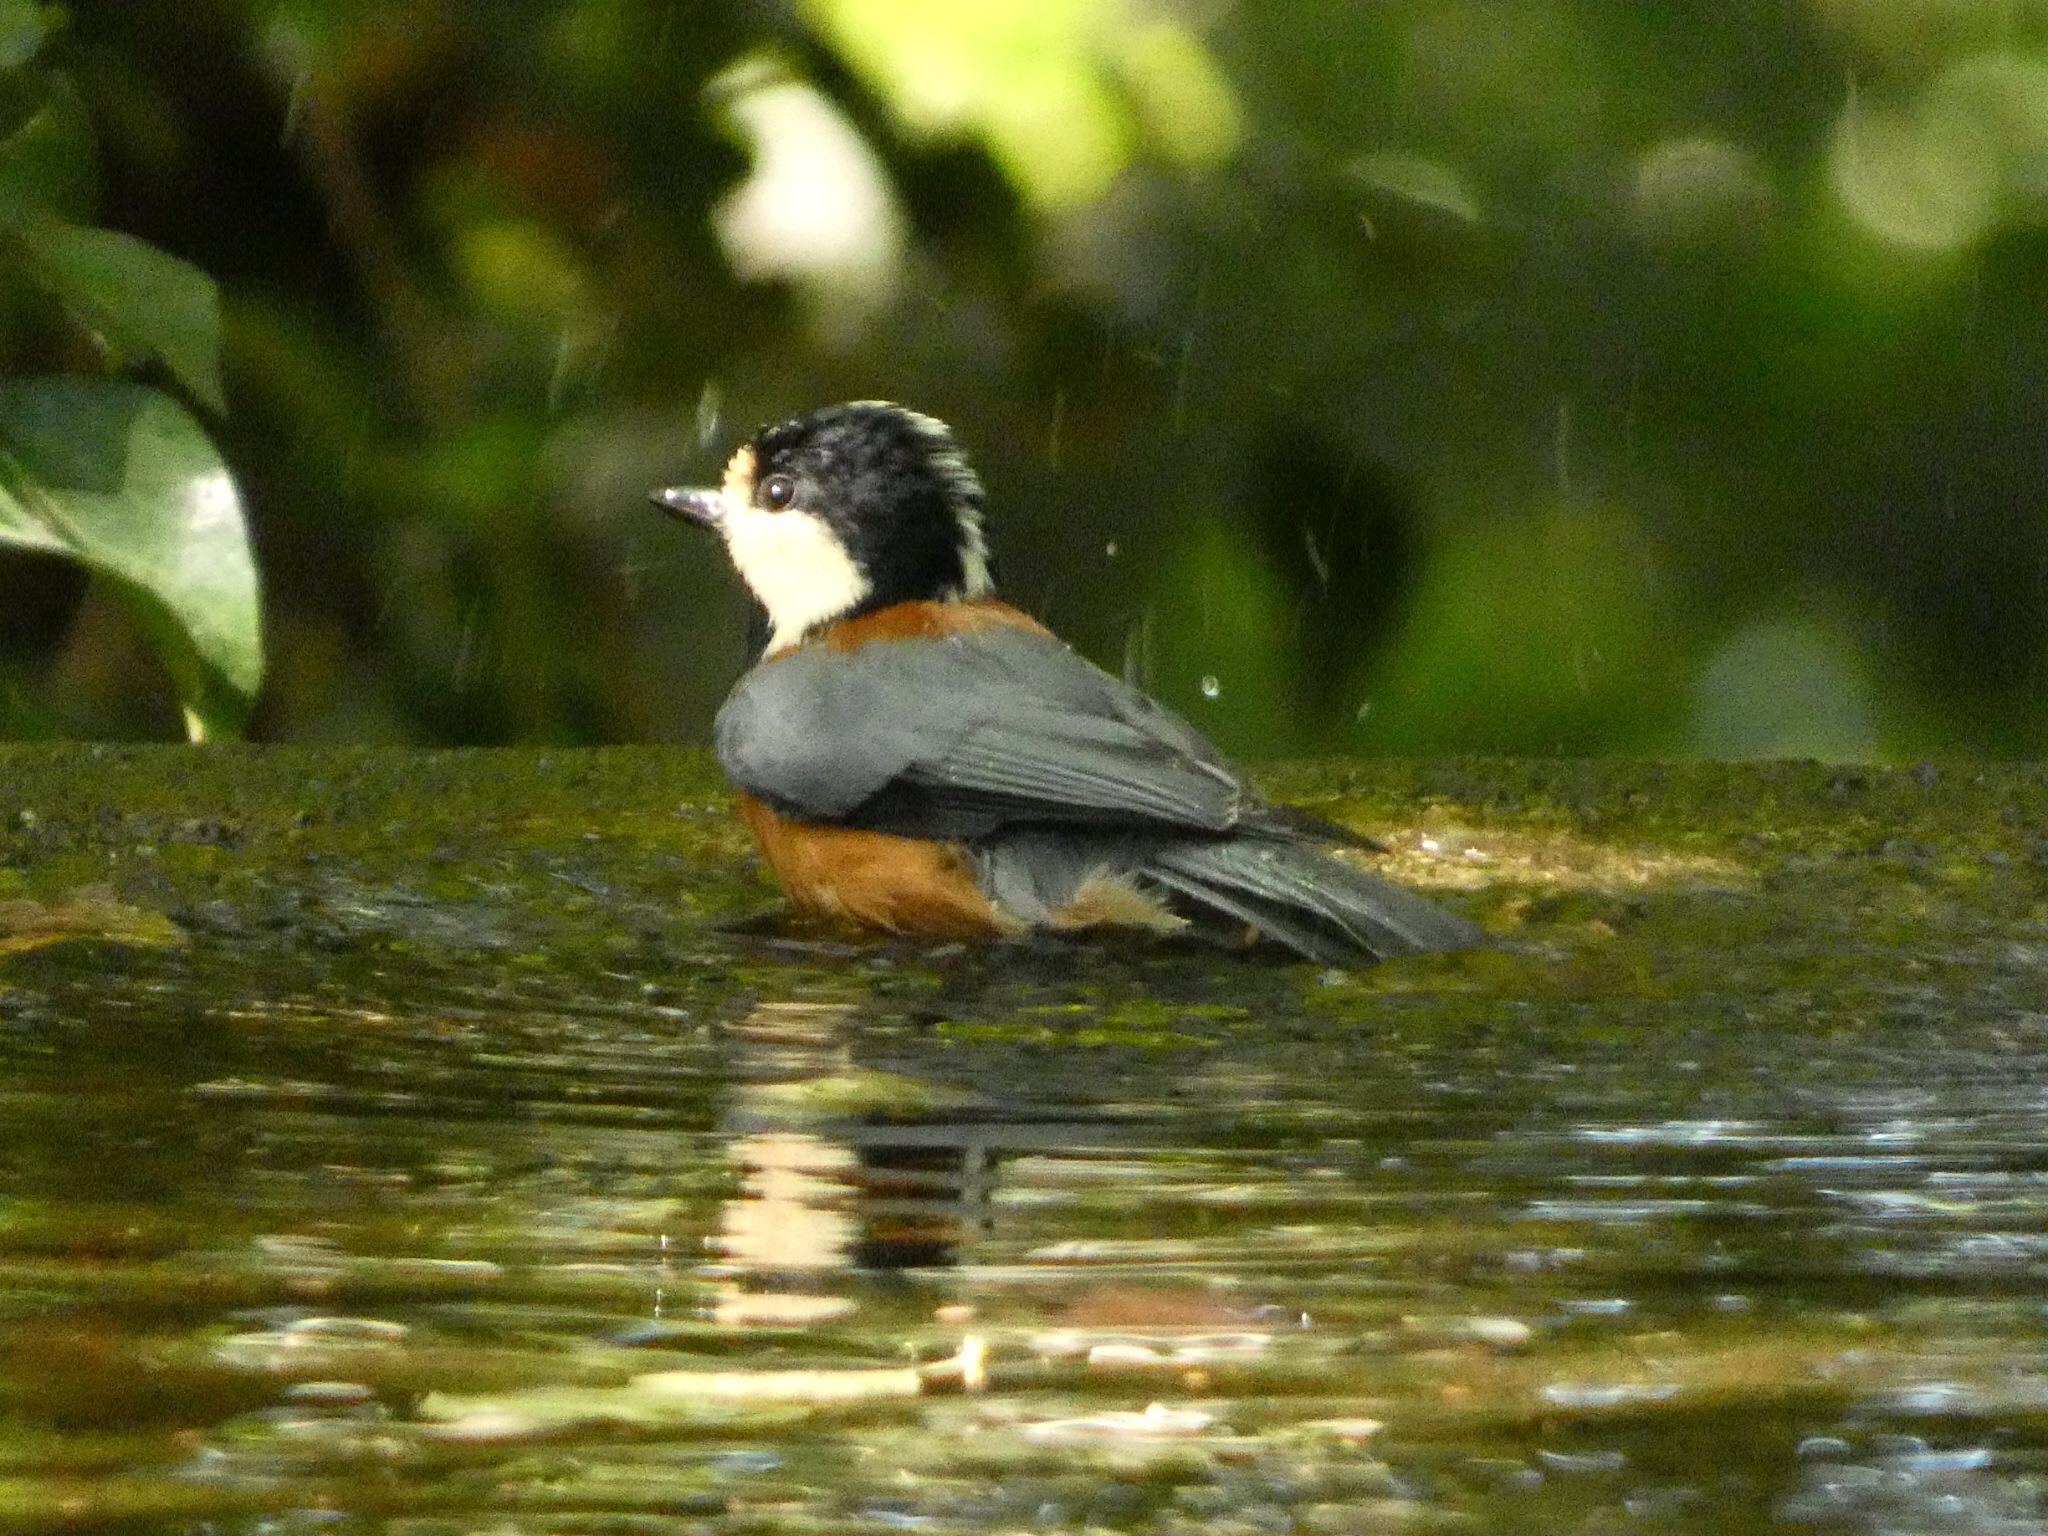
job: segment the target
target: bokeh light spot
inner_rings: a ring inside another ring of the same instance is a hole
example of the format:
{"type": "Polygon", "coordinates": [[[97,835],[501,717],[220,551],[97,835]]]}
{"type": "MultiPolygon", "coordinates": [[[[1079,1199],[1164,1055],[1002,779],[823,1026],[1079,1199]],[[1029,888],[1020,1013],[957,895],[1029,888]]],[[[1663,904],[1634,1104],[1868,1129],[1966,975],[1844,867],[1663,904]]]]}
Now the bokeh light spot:
{"type": "Polygon", "coordinates": [[[1632,187],[1632,205],[1639,226],[1653,243],[1680,246],[1720,243],[1749,237],[1767,220],[1775,201],[1774,187],[1757,157],[1739,146],[1719,139],[1699,136],[1664,141],[1650,148],[1638,160],[1632,187]]]}
{"type": "Polygon", "coordinates": [[[1825,760],[1869,760],[1879,749],[1875,697],[1867,664],[1853,643],[1835,626],[1807,616],[1792,614],[1761,619],[1736,632],[1707,662],[1698,679],[1690,725],[1691,747],[1709,755],[1735,757],[1807,757],[1825,760]]]}
{"type": "Polygon", "coordinates": [[[1191,168],[1212,165],[1233,150],[1241,130],[1236,95],[1202,42],[1183,26],[1095,0],[983,0],[971,5],[939,0],[807,0],[803,8],[827,40],[860,72],[912,134],[979,138],[1028,203],[1050,211],[1078,206],[1101,196],[1148,136],[1165,158],[1191,168]]]}
{"type": "Polygon", "coordinates": [[[811,85],[795,80],[770,61],[753,58],[723,73],[713,87],[754,161],[750,176],[713,211],[714,228],[735,272],[746,281],[789,280],[809,302],[815,330],[828,342],[846,344],[894,297],[908,237],[894,189],[877,155],[837,106],[811,85]]]}
{"type": "Polygon", "coordinates": [[[1947,136],[1927,133],[1922,124],[1906,114],[1865,108],[1852,99],[1838,125],[1829,165],[1837,197],[1852,219],[1885,242],[1917,252],[1947,252],[1973,242],[1990,226],[1994,215],[1996,184],[1989,167],[1947,136]]]}

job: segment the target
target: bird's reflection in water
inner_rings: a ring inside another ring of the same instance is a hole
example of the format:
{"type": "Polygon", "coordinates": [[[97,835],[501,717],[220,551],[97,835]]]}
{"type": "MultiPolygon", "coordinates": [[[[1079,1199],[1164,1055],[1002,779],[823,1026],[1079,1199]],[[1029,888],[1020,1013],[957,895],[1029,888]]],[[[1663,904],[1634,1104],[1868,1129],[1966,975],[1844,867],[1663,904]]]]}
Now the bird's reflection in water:
{"type": "Polygon", "coordinates": [[[731,1326],[798,1326],[843,1315],[855,1304],[831,1292],[827,1278],[848,1268],[855,1243],[856,1217],[851,1207],[858,1162],[850,1146],[803,1126],[817,1118],[790,1097],[790,1089],[845,1073],[851,1063],[842,1028],[852,1008],[836,1004],[784,1002],[761,1004],[731,1028],[735,1088],[724,1119],[728,1159],[736,1176],[737,1194],[723,1203],[710,1245],[721,1259],[711,1270],[722,1282],[712,1315],[731,1326]]]}
{"type": "Polygon", "coordinates": [[[850,1148],[804,1132],[762,1132],[740,1136],[730,1143],[728,1154],[739,1175],[739,1196],[723,1203],[713,1245],[723,1259],[724,1282],[712,1311],[717,1320],[728,1325],[800,1325],[840,1316],[852,1309],[852,1300],[820,1291],[826,1277],[847,1268],[854,1245],[856,1218],[847,1207],[857,1163],[850,1148]]]}
{"type": "Polygon", "coordinates": [[[736,1087],[723,1120],[738,1193],[724,1203],[711,1244],[719,1258],[709,1272],[723,1283],[714,1316],[732,1325],[798,1325],[841,1316],[855,1304],[835,1288],[845,1275],[952,1267],[975,1238],[991,1229],[991,1199],[1002,1158],[1015,1151],[1060,1146],[1075,1128],[985,1116],[962,1095],[932,1084],[861,1069],[847,1037],[851,1005],[766,1002],[732,1027],[736,1087]]]}

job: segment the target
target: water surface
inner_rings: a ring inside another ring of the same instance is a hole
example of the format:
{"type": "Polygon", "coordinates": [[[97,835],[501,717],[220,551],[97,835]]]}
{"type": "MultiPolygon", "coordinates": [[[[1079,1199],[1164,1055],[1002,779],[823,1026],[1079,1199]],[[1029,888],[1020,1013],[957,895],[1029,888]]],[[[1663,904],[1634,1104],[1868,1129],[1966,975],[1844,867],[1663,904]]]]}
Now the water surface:
{"type": "MultiPolygon", "coordinates": [[[[1172,947],[989,952],[847,947],[728,927],[731,912],[663,895],[690,860],[552,824],[432,826],[430,805],[384,838],[412,849],[396,871],[324,843],[291,862],[255,835],[92,819],[49,798],[12,845],[16,908],[86,889],[98,932],[0,954],[0,1529],[478,1531],[2036,1531],[2048,1526],[2048,944],[2039,935],[2045,880],[2020,824],[1895,848],[1823,785],[1798,833],[1764,843],[1653,840],[1466,797],[1450,895],[1505,937],[1502,953],[1340,975],[1172,947]]],[[[722,809],[663,800],[666,815],[709,828],[722,809]]]]}

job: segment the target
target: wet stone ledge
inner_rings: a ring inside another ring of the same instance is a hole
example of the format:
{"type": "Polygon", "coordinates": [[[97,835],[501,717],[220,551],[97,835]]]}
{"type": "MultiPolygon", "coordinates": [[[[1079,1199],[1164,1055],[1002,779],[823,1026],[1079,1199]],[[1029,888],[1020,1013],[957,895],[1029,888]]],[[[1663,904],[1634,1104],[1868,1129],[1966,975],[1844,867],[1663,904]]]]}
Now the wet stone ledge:
{"type": "MultiPolygon", "coordinates": [[[[714,767],[703,754],[671,748],[464,751],[69,745],[0,747],[0,948],[32,948],[67,937],[159,943],[203,934],[262,947],[397,943],[445,951],[543,950],[553,955],[720,952],[747,932],[775,934],[775,901],[714,767]]],[[[1958,961],[1987,943],[2038,944],[2048,883],[2048,771],[2037,765],[1871,768],[1818,765],[1459,759],[1433,762],[1357,760],[1282,765],[1262,776],[1271,792],[1370,831],[1389,847],[1377,867],[1464,910],[1504,941],[1500,954],[1410,963],[1392,969],[1512,983],[1530,967],[1599,974],[1623,951],[1659,972],[1728,958],[1728,944],[1794,968],[1881,949],[1958,961]]]]}

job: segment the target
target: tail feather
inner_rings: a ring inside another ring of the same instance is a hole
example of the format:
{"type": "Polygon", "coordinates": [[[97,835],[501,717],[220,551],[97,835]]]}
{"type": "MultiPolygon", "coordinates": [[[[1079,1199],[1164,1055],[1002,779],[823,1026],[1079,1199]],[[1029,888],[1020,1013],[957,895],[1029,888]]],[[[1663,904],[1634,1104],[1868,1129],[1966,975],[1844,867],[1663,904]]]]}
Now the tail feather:
{"type": "Polygon", "coordinates": [[[1198,906],[1256,926],[1269,936],[1317,963],[1337,965],[1401,955],[1466,948],[1484,941],[1483,931],[1425,898],[1298,843],[1240,838],[1210,842],[1178,842],[1152,850],[1142,873],[1198,906]]]}
{"type": "Polygon", "coordinates": [[[1212,922],[1220,919],[1233,920],[1316,964],[1338,968],[1359,962],[1359,947],[1346,935],[1284,907],[1257,900],[1232,887],[1163,868],[1153,868],[1146,871],[1155,882],[1212,922]]]}
{"type": "Polygon", "coordinates": [[[1342,966],[1390,956],[1463,948],[1486,942],[1483,931],[1427,899],[1349,865],[1290,835],[1179,839],[1152,835],[1079,835],[1071,828],[1015,828],[973,844],[978,883],[999,908],[1029,927],[1064,927],[1074,903],[1103,878],[1130,879],[1170,896],[1181,914],[1250,925],[1272,940],[1321,965],[1342,966]]]}

